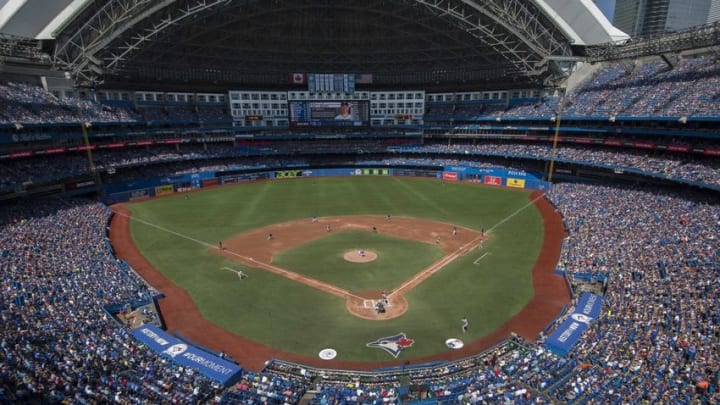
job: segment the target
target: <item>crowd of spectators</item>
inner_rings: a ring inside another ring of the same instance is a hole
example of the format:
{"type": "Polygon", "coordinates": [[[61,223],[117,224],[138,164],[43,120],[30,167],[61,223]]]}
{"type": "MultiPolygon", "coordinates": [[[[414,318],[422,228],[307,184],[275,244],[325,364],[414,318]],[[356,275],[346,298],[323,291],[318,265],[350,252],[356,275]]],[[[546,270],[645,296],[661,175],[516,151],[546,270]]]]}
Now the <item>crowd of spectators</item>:
{"type": "MultiPolygon", "coordinates": [[[[586,404],[591,403],[712,404],[720,402],[720,288],[719,246],[720,212],[717,200],[710,201],[701,196],[684,196],[638,188],[630,190],[612,186],[573,184],[556,184],[548,196],[564,216],[569,235],[563,246],[559,266],[563,271],[607,275],[609,282],[602,313],[566,358],[544,348],[542,333],[536,342],[526,342],[515,338],[477,356],[451,363],[408,370],[411,387],[425,387],[437,403],[457,404],[506,403],[512,404],[551,403],[586,404]]],[[[397,403],[378,394],[399,388],[398,378],[407,371],[396,370],[378,375],[375,381],[360,380],[357,376],[330,375],[324,378],[321,391],[315,396],[315,404],[374,404],[397,403]]],[[[286,374],[294,371],[285,365],[280,372],[286,374]]]]}
{"type": "MultiPolygon", "coordinates": [[[[561,106],[557,97],[547,97],[515,103],[510,100],[496,100],[429,102],[426,107],[425,118],[428,122],[445,121],[469,121],[481,119],[551,118],[561,111],[564,117],[596,117],[605,119],[612,117],[720,117],[720,66],[713,54],[679,59],[673,67],[663,60],[623,61],[610,63],[593,74],[565,97],[561,106]]],[[[58,98],[38,85],[22,82],[1,82],[0,87],[0,124],[102,122],[198,123],[203,122],[230,122],[231,118],[226,105],[168,105],[127,107],[106,105],[96,101],[73,98],[58,98]]]]}
{"type": "MultiPolygon", "coordinates": [[[[410,385],[424,388],[441,403],[468,403],[499,402],[517,404],[565,402],[572,403],[714,403],[720,399],[720,287],[718,283],[720,246],[720,211],[714,202],[639,189],[631,190],[595,185],[556,184],[548,196],[563,214],[569,235],[563,246],[559,268],[570,273],[601,273],[610,276],[603,315],[591,326],[567,358],[557,356],[536,343],[513,340],[477,356],[457,362],[412,370],[410,385]]],[[[146,298],[150,292],[116,264],[104,236],[109,210],[98,203],[52,201],[27,203],[4,210],[0,224],[1,310],[5,326],[0,337],[0,399],[6,402],[38,400],[73,403],[115,402],[120,403],[211,401],[221,403],[297,403],[311,381],[309,374],[272,366],[262,373],[244,372],[242,380],[226,391],[191,370],[183,369],[132,340],[126,330],[103,311],[101,306],[146,298]]],[[[323,374],[314,404],[392,404],[400,401],[400,372],[365,381],[347,372],[342,375],[323,374]]],[[[432,164],[467,164],[461,159],[447,159],[432,164]]],[[[404,163],[428,164],[418,158],[404,163]]]]}
{"type": "Polygon", "coordinates": [[[720,113],[720,66],[713,54],[680,59],[673,67],[661,59],[638,61],[622,61],[609,63],[594,73],[577,87],[569,92],[560,106],[558,97],[544,97],[533,102],[514,103],[510,101],[491,103],[472,103],[451,101],[443,103],[427,104],[426,121],[463,121],[483,119],[552,118],[560,111],[563,117],[595,117],[605,119],[612,117],[718,117],[720,113]]]}
{"type": "MultiPolygon", "coordinates": [[[[683,181],[700,183],[720,188],[720,163],[716,159],[660,152],[650,153],[639,150],[597,147],[570,146],[560,144],[555,150],[554,159],[582,164],[627,169],[635,169],[648,174],[683,181]]],[[[503,143],[485,142],[473,144],[429,144],[419,147],[406,147],[402,149],[403,153],[418,153],[479,154],[495,156],[511,156],[535,159],[550,160],[553,156],[552,144],[520,143],[503,143]]]]}
{"type": "Polygon", "coordinates": [[[112,254],[105,234],[110,210],[101,204],[88,201],[66,201],[54,199],[27,202],[3,209],[0,219],[0,313],[4,326],[0,332],[0,403],[87,404],[105,403],[128,404],[166,403],[269,404],[296,404],[307,388],[300,380],[280,379],[272,375],[245,371],[237,384],[227,389],[204,377],[194,370],[177,365],[168,358],[156,354],[135,340],[126,328],[105,311],[103,307],[151,299],[151,291],[130,272],[124,271],[112,254]]]}
{"type": "Polygon", "coordinates": [[[178,105],[172,105],[168,106],[141,106],[135,110],[142,116],[141,120],[151,123],[166,123],[170,122],[185,123],[191,123],[223,121],[230,122],[231,118],[228,113],[225,107],[221,105],[217,106],[212,105],[206,106],[178,105]]]}
{"type": "MultiPolygon", "coordinates": [[[[261,166],[263,159],[277,165],[289,159],[304,165],[314,156],[326,156],[334,154],[346,154],[355,155],[392,153],[412,159],[412,154],[428,154],[469,155],[464,160],[477,160],[486,157],[513,157],[548,160],[553,157],[553,150],[550,144],[520,142],[516,143],[487,141],[473,144],[461,143],[457,144],[433,143],[422,145],[400,147],[374,140],[360,140],[354,141],[278,141],[259,147],[237,147],[229,142],[184,144],[176,146],[131,147],[120,149],[98,149],[93,154],[96,170],[104,174],[110,169],[136,168],[149,174],[160,165],[169,168],[171,163],[178,163],[170,173],[162,168],[162,176],[214,170],[218,171],[261,166]]],[[[555,160],[587,165],[636,170],[651,175],[680,181],[698,183],[713,187],[720,187],[720,164],[716,159],[689,154],[595,146],[583,146],[559,144],[554,153],[555,160]]],[[[62,155],[50,155],[0,161],[0,189],[11,190],[24,183],[41,184],[45,182],[90,174],[90,167],[85,153],[67,153],[62,155]]],[[[118,181],[119,175],[114,178],[108,181],[118,181]]],[[[451,160],[457,160],[452,156],[446,156],[451,160]]]]}
{"type": "Polygon", "coordinates": [[[720,399],[720,304],[720,238],[720,211],[717,200],[707,200],[702,196],[681,196],[644,189],[626,189],[609,186],[566,184],[554,185],[549,195],[563,216],[570,235],[563,248],[559,266],[567,272],[608,273],[609,281],[604,314],[583,337],[575,349],[574,358],[594,366],[575,379],[584,389],[572,394],[576,398],[590,398],[599,403],[636,402],[663,403],[691,403],[694,398],[706,403],[717,403],[720,399]]]}
{"type": "MultiPolygon", "coordinates": [[[[206,148],[201,144],[187,144],[180,147],[162,145],[151,147],[140,147],[120,149],[98,149],[93,154],[94,167],[98,172],[105,173],[110,169],[120,169],[132,167],[140,169],[162,164],[169,164],[177,162],[194,162],[194,165],[202,168],[209,167],[228,167],[221,162],[209,162],[215,160],[222,160],[223,158],[242,157],[247,155],[235,148],[229,143],[212,143],[206,148]]],[[[91,170],[86,152],[66,153],[61,156],[39,156],[21,159],[0,160],[1,172],[5,175],[0,175],[0,188],[13,189],[19,184],[31,182],[36,184],[91,174],[91,170]]],[[[191,172],[191,169],[184,169],[179,172],[165,173],[161,175],[181,174],[191,172]]],[[[144,171],[151,172],[152,168],[144,171]]]]}
{"type": "Polygon", "coordinates": [[[57,97],[38,85],[25,82],[11,82],[0,82],[0,124],[26,124],[93,123],[174,122],[183,123],[216,122],[221,121],[230,122],[231,118],[225,105],[194,106],[190,105],[148,106],[140,106],[136,107],[104,104],[93,100],[73,97],[57,97]]]}
{"type": "Polygon", "coordinates": [[[45,124],[68,123],[101,122],[132,122],[137,121],[137,115],[124,108],[107,106],[96,102],[74,98],[58,98],[37,85],[23,82],[0,82],[0,123],[11,124],[45,124]]]}
{"type": "Polygon", "coordinates": [[[208,122],[219,121],[230,121],[231,119],[226,107],[223,105],[210,105],[204,106],[199,104],[196,109],[197,116],[200,121],[208,122]]]}
{"type": "Polygon", "coordinates": [[[213,394],[217,387],[191,370],[175,366],[168,360],[154,354],[139,344],[103,310],[103,306],[149,299],[149,291],[119,268],[108,247],[105,232],[110,210],[97,202],[30,201],[3,209],[0,220],[0,306],[4,326],[0,333],[0,403],[104,403],[139,404],[151,402],[194,402],[213,394]]]}
{"type": "MultiPolygon", "coordinates": [[[[558,268],[568,273],[596,273],[609,276],[602,315],[589,328],[566,359],[546,350],[541,343],[514,339],[477,356],[456,362],[410,371],[410,385],[424,387],[440,403],[616,403],[720,403],[720,205],[701,196],[680,196],[668,192],[595,185],[555,184],[548,196],[564,217],[569,236],[564,242],[558,268]]],[[[297,403],[311,382],[304,367],[270,366],[262,373],[244,372],[238,383],[228,390],[150,350],[132,339],[127,330],[104,312],[102,306],[149,298],[149,289],[120,267],[108,247],[105,231],[110,211],[99,203],[83,201],[42,200],[0,209],[0,309],[4,327],[0,332],[0,403],[248,403],[297,403]]],[[[431,144],[397,150],[377,141],[275,143],[256,154],[226,142],[95,151],[97,170],[120,169],[106,180],[117,181],[199,172],[308,163],[305,155],[290,159],[286,156],[336,153],[379,154],[359,163],[388,165],[403,164],[447,166],[500,167],[484,158],[510,156],[545,160],[552,156],[550,145],[522,143],[431,144]]],[[[717,97],[720,92],[720,72],[713,57],[682,60],[673,70],[659,60],[640,64],[616,63],[599,71],[566,99],[565,113],[574,116],[718,116],[717,97]]],[[[164,119],[181,120],[191,117],[223,118],[225,113],[216,108],[145,108],[140,113],[84,101],[57,99],[37,86],[21,83],[0,83],[0,123],[75,122],[82,117],[113,121],[164,119]]],[[[638,170],[654,175],[720,187],[720,165],[715,161],[687,155],[560,145],[554,156],[558,160],[638,170]]],[[[395,404],[401,399],[400,372],[363,380],[351,373],[333,374],[327,371],[321,378],[314,404],[395,404]]],[[[87,174],[90,170],[84,153],[0,161],[0,186],[13,187],[22,182],[42,182],[87,174]]],[[[557,112],[557,98],[534,104],[521,104],[503,112],[486,110],[482,104],[463,106],[429,105],[428,112],[469,117],[519,117],[557,112]]]]}
{"type": "MultiPolygon", "coordinates": [[[[716,117],[720,112],[716,98],[720,93],[720,68],[714,56],[705,56],[683,59],[672,67],[661,60],[655,60],[631,63],[627,62],[615,62],[603,68],[569,94],[561,107],[563,116],[579,117],[716,117]]],[[[538,109],[544,112],[552,111],[551,117],[558,111],[557,99],[543,101],[538,109]]],[[[511,110],[503,114],[503,117],[522,117],[522,111],[511,110]]]]}
{"type": "MultiPolygon", "coordinates": [[[[280,160],[287,162],[290,156],[337,154],[360,154],[386,152],[390,144],[373,140],[360,139],[353,141],[307,141],[277,142],[267,146],[249,148],[241,146],[236,147],[232,142],[190,143],[179,145],[157,145],[150,147],[130,147],[119,149],[96,149],[93,153],[93,159],[96,171],[104,174],[110,169],[137,168],[145,173],[150,173],[160,165],[187,162],[187,164],[173,165],[176,169],[171,172],[161,170],[150,177],[211,171],[231,170],[241,168],[280,165],[280,160]],[[275,160],[273,155],[283,156],[275,160]]],[[[72,152],[61,155],[38,156],[20,159],[0,160],[0,189],[12,190],[25,183],[41,184],[47,182],[91,174],[86,152],[72,152]]],[[[291,159],[300,163],[306,162],[299,157],[291,159]]],[[[115,182],[121,176],[113,176],[115,182]]]]}

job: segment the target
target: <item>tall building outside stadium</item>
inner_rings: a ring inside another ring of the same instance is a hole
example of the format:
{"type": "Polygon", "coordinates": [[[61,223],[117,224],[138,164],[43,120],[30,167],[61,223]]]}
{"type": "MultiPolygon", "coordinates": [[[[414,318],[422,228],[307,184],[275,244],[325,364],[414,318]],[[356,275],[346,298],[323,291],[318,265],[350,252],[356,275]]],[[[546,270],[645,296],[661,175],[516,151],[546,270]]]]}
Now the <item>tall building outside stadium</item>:
{"type": "Polygon", "coordinates": [[[690,27],[716,21],[720,15],[720,1],[716,0],[628,0],[616,2],[613,21],[615,26],[633,37],[642,37],[681,30],[690,27]]]}

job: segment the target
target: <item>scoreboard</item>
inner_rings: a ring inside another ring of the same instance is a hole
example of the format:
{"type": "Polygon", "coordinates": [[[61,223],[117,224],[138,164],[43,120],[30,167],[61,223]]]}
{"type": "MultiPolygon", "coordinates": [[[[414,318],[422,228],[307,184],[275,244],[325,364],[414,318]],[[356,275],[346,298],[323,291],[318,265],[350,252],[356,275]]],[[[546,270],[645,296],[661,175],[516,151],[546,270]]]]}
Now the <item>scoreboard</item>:
{"type": "Polygon", "coordinates": [[[355,90],[355,74],[335,74],[311,73],[307,75],[308,89],[309,93],[337,93],[354,94],[355,90]]]}
{"type": "Polygon", "coordinates": [[[289,115],[289,123],[291,127],[300,126],[365,126],[369,125],[369,102],[366,100],[329,100],[325,101],[303,100],[293,100],[288,103],[289,115]],[[344,107],[347,115],[342,115],[344,107]]]}

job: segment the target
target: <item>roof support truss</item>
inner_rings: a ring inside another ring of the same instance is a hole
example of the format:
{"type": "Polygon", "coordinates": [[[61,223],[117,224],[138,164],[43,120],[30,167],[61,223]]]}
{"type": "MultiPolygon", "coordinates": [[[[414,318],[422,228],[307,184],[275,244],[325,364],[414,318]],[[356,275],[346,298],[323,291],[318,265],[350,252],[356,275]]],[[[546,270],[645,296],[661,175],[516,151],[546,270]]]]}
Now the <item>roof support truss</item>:
{"type": "MultiPolygon", "coordinates": [[[[227,7],[252,4],[259,0],[245,0],[244,4],[232,0],[109,0],[65,37],[58,38],[54,60],[57,67],[70,71],[79,83],[96,83],[97,78],[107,73],[118,73],[135,52],[168,40],[160,34],[174,31],[170,27],[192,26],[192,21],[227,7]]],[[[481,48],[491,49],[502,57],[514,70],[513,74],[521,74],[527,77],[539,77],[560,72],[555,60],[573,55],[568,40],[531,0],[387,0],[388,4],[416,7],[425,14],[442,19],[454,29],[459,29],[477,40],[477,53],[470,47],[453,55],[456,60],[482,57],[481,48]]],[[[182,48],[170,44],[169,48],[185,52],[191,56],[201,50],[211,55],[227,53],[217,45],[181,42],[182,48]]],[[[422,55],[429,61],[433,60],[433,48],[424,51],[415,49],[415,55],[422,55]]],[[[273,0],[281,6],[287,1],[286,7],[299,7],[298,3],[286,0],[273,0]]],[[[437,42],[438,49],[452,55],[453,50],[437,42]]],[[[279,63],[276,57],[269,53],[264,58],[270,57],[269,63],[279,63]]],[[[377,54],[378,61],[393,56],[377,54]]],[[[354,3],[350,2],[343,7],[352,8],[354,3]]],[[[433,40],[427,40],[426,44],[433,44],[433,40]]]]}
{"type": "Polygon", "coordinates": [[[68,68],[79,81],[91,83],[108,68],[122,60],[131,52],[166,28],[183,20],[197,13],[203,12],[221,5],[227,4],[230,0],[192,0],[179,7],[170,7],[178,0],[110,0],[69,37],[57,43],[54,58],[57,66],[68,68]],[[167,16],[158,19],[148,28],[128,36],[112,55],[110,60],[101,60],[97,55],[115,40],[122,37],[125,32],[133,29],[136,24],[161,11],[168,10],[167,16]]]}
{"type": "Polygon", "coordinates": [[[531,8],[527,0],[412,0],[428,9],[439,17],[450,19],[461,28],[495,50],[520,71],[530,76],[536,76],[546,71],[551,56],[568,56],[572,55],[569,42],[557,33],[553,33],[541,19],[541,10],[531,8]]]}

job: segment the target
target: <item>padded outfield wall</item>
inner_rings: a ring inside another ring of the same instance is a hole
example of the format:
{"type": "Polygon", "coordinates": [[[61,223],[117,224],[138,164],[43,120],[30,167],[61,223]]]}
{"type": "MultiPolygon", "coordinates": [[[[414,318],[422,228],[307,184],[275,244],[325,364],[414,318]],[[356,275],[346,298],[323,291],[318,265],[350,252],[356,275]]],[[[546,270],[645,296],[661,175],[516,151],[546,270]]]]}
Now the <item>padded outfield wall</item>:
{"type": "Polygon", "coordinates": [[[449,166],[442,168],[434,168],[410,166],[378,167],[367,167],[321,168],[306,167],[296,168],[253,169],[229,171],[205,172],[176,176],[159,177],[136,181],[106,185],[104,202],[109,205],[121,202],[132,201],[172,194],[176,192],[180,192],[220,185],[284,178],[311,177],[374,176],[401,176],[434,178],[444,181],[469,181],[487,185],[509,187],[523,189],[549,190],[549,183],[542,180],[540,174],[519,170],[509,170],[497,168],[481,168],[457,166],[449,166]]]}

